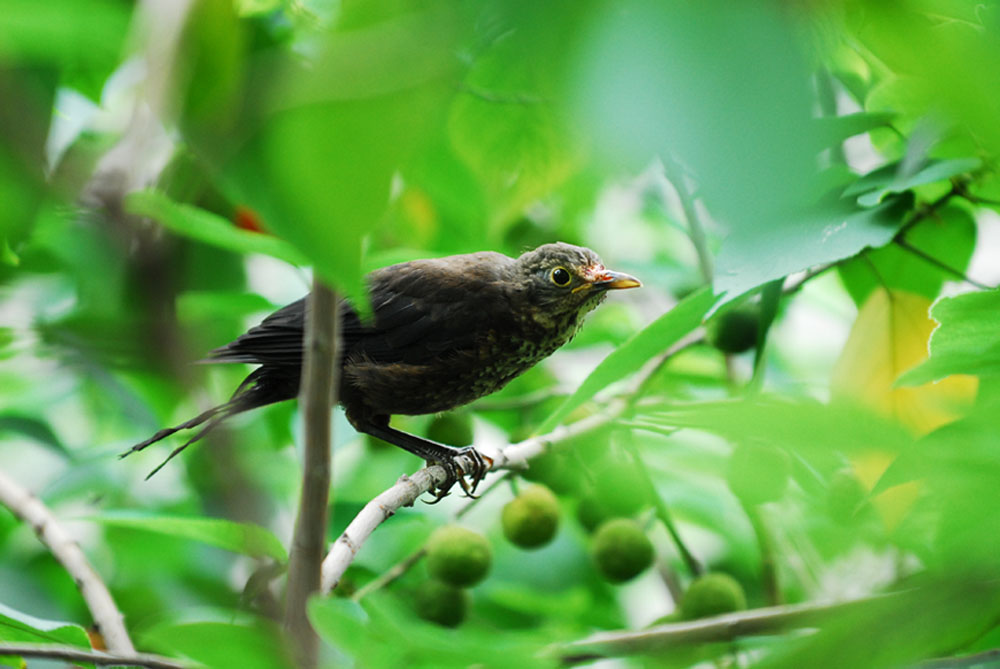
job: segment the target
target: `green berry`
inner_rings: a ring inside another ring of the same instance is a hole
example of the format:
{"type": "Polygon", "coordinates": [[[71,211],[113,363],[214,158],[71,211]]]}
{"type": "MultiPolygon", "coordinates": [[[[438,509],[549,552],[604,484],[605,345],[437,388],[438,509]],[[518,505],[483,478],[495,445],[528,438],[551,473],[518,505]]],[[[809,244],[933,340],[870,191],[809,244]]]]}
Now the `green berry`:
{"type": "Polygon", "coordinates": [[[556,497],[547,487],[540,485],[532,485],[524,490],[514,499],[504,506],[501,517],[502,526],[505,537],[512,543],[520,547],[528,549],[537,548],[549,543],[555,536],[559,521],[559,505],[556,497]]]}
{"type": "Polygon", "coordinates": [[[621,583],[632,579],[652,564],[654,551],[651,542],[635,521],[625,518],[617,518],[604,522],[596,531],[592,539],[591,553],[597,567],[607,580],[613,583],[621,583]]]}
{"type": "Polygon", "coordinates": [[[430,580],[420,584],[415,593],[415,607],[418,614],[421,618],[445,627],[456,627],[463,622],[466,616],[468,607],[468,594],[463,590],[436,580],[430,580]]]}
{"type": "Polygon", "coordinates": [[[706,325],[706,338],[711,345],[725,353],[736,354],[748,351],[755,347],[757,343],[760,317],[759,310],[756,306],[750,305],[731,309],[719,314],[706,325]]]}
{"type": "Polygon", "coordinates": [[[747,605],[746,597],[743,589],[739,582],[727,574],[723,573],[710,573],[697,578],[692,583],[684,595],[681,604],[682,617],[686,620],[692,620],[746,609],[747,605]]]}
{"type": "Polygon", "coordinates": [[[451,412],[435,417],[427,429],[427,437],[432,440],[444,444],[459,447],[473,444],[474,437],[472,420],[468,414],[460,412],[451,412]]]}
{"type": "Polygon", "coordinates": [[[727,474],[727,481],[732,492],[745,503],[752,505],[762,504],[780,499],[787,488],[791,467],[790,458],[786,452],[773,446],[750,444],[740,444],[735,447],[729,459],[727,474]]]}
{"type": "Polygon", "coordinates": [[[492,548],[484,536],[472,530],[456,525],[449,525],[437,529],[427,541],[427,566],[429,574],[445,583],[458,587],[469,587],[481,581],[489,570],[492,558],[492,548]]]}

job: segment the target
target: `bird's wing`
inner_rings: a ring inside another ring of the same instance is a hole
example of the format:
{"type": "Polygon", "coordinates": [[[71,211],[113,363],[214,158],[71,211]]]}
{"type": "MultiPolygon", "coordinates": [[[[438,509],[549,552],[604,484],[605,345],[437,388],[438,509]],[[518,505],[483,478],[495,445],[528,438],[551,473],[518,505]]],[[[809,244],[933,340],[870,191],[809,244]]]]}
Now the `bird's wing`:
{"type": "MultiPolygon", "coordinates": [[[[390,267],[372,274],[371,295],[375,326],[361,329],[348,345],[353,354],[361,355],[375,362],[419,364],[438,359],[452,352],[474,349],[486,332],[492,329],[498,313],[505,313],[503,271],[510,259],[500,254],[479,253],[440,260],[423,260],[390,267]]],[[[345,331],[345,342],[350,341],[345,331]]]]}
{"type": "MultiPolygon", "coordinates": [[[[378,270],[370,276],[370,290],[374,319],[372,323],[363,323],[348,301],[342,301],[340,307],[342,341],[347,352],[378,362],[402,362],[419,365],[449,352],[472,349],[483,332],[489,330],[496,313],[504,313],[502,271],[510,259],[500,254],[478,253],[451,259],[415,261],[378,270]]],[[[232,342],[209,353],[210,361],[281,365],[301,365],[307,298],[302,298],[270,315],[258,325],[232,342]]]]}

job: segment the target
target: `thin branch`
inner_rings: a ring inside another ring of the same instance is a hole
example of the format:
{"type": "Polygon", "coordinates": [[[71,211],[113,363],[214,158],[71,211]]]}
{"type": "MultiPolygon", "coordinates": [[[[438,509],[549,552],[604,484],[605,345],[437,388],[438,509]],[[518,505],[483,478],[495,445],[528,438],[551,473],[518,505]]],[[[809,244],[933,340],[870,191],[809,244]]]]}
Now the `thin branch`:
{"type": "Polygon", "coordinates": [[[152,669],[186,669],[187,665],[181,664],[169,658],[150,654],[119,654],[97,651],[90,651],[79,647],[48,644],[12,643],[0,643],[0,656],[10,656],[52,659],[76,663],[88,663],[100,666],[118,666],[141,667],[152,669]]]}
{"type": "MultiPolygon", "coordinates": [[[[387,586],[403,575],[427,554],[427,545],[426,541],[419,548],[385,572],[356,591],[352,597],[353,601],[359,601],[369,594],[387,586]]],[[[499,487],[510,478],[512,472],[507,472],[495,479],[477,496],[466,499],[464,504],[452,515],[452,520],[458,520],[466,514],[483,498],[487,496],[490,492],[499,487]]]]}
{"type": "Polygon", "coordinates": [[[331,474],[330,448],[332,433],[331,415],[338,381],[336,364],[339,332],[338,301],[336,294],[319,279],[315,279],[308,306],[304,372],[301,391],[301,402],[305,433],[305,446],[302,487],[298,514],[290,553],[287,602],[284,623],[292,638],[300,667],[315,667],[318,662],[319,639],[308,620],[306,608],[308,598],[319,589],[329,502],[331,474]]]}
{"type": "MultiPolygon", "coordinates": [[[[352,521],[334,543],[323,562],[322,575],[322,591],[326,595],[336,586],[345,571],[375,528],[390,517],[401,507],[410,506],[423,494],[445,482],[446,472],[439,464],[422,468],[410,476],[403,475],[396,484],[370,501],[352,521]]],[[[625,409],[625,402],[616,402],[605,411],[588,417],[568,426],[560,426],[547,435],[536,436],[509,446],[489,455],[493,458],[492,470],[514,469],[521,470],[527,468],[527,461],[541,454],[556,445],[600,429],[618,417],[625,409]]],[[[460,465],[468,472],[474,463],[470,461],[460,465]]]]}
{"type": "Polygon", "coordinates": [[[812,268],[807,271],[799,278],[793,282],[787,284],[781,291],[784,296],[792,295],[802,289],[805,284],[836,266],[836,263],[830,263],[812,268]]]}
{"type": "Polygon", "coordinates": [[[984,290],[992,290],[992,287],[972,279],[962,272],[950,266],[911,244],[903,238],[898,238],[893,241],[901,248],[946,273],[954,277],[978,288],[984,290]]]}
{"type": "MultiPolygon", "coordinates": [[[[344,573],[375,528],[394,514],[401,507],[412,506],[418,497],[446,481],[446,472],[439,464],[421,468],[411,476],[402,475],[396,484],[367,503],[333,544],[323,562],[321,588],[323,594],[329,594],[337,585],[344,573]]],[[[629,411],[632,403],[623,399],[613,402],[603,411],[566,426],[559,426],[548,434],[536,436],[515,444],[509,445],[490,455],[493,459],[491,470],[524,470],[529,460],[540,455],[558,444],[601,429],[629,411]]],[[[663,356],[669,357],[701,341],[701,339],[688,337],[678,342],[663,356]]],[[[651,365],[636,378],[635,389],[643,388],[648,376],[658,370],[664,361],[660,360],[651,365]]],[[[474,464],[470,458],[460,458],[458,464],[470,472],[474,464]]]]}
{"type": "Polygon", "coordinates": [[[948,658],[940,658],[927,660],[915,665],[915,669],[956,669],[976,666],[988,663],[994,663],[1000,660],[1000,648],[995,648],[985,651],[970,655],[948,658]]]}
{"type": "Polygon", "coordinates": [[[740,637],[773,633],[795,628],[812,627],[833,616],[857,609],[877,601],[884,601],[900,595],[892,594],[835,603],[813,603],[763,608],[711,617],[689,622],[660,625],[638,631],[596,633],[586,638],[558,646],[554,650],[564,664],[573,664],[606,657],[615,657],[662,651],[683,646],[711,642],[731,641],[740,637]]]}
{"type": "Polygon", "coordinates": [[[63,530],[49,509],[36,497],[0,471],[0,502],[14,513],[18,518],[32,527],[39,539],[72,577],[91,613],[95,626],[103,637],[107,646],[112,652],[130,656],[136,653],[123,622],[123,616],[98,573],[89,562],[77,543],[63,530]]]}

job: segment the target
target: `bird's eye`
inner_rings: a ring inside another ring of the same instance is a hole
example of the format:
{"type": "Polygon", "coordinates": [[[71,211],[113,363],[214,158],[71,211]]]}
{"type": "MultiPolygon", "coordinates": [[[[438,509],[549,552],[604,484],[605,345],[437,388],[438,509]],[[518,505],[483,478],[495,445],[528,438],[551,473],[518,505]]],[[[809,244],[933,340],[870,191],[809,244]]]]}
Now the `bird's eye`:
{"type": "Polygon", "coordinates": [[[557,286],[564,287],[570,283],[571,279],[570,273],[563,267],[556,267],[551,271],[550,276],[551,281],[557,286]]]}

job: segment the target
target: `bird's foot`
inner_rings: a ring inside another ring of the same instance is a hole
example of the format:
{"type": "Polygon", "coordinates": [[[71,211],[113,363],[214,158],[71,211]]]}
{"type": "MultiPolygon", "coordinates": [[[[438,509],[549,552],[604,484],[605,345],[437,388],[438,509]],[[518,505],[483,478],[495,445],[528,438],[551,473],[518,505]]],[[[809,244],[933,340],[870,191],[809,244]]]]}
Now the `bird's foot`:
{"type": "Polygon", "coordinates": [[[455,483],[459,484],[468,497],[475,498],[475,491],[479,483],[490,469],[493,463],[492,459],[483,455],[472,446],[468,446],[457,450],[452,454],[439,460],[429,461],[429,464],[438,464],[446,471],[446,479],[442,484],[431,491],[435,498],[430,504],[436,504],[449,494],[455,483]],[[472,461],[472,468],[468,473],[456,460],[463,457],[472,461]],[[471,484],[466,478],[471,478],[471,484]]]}

